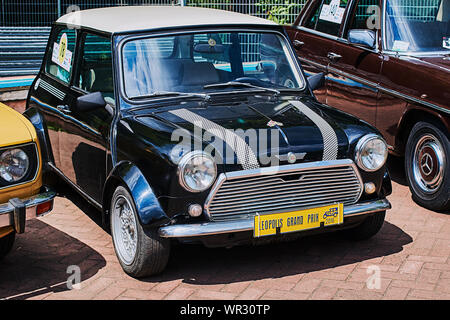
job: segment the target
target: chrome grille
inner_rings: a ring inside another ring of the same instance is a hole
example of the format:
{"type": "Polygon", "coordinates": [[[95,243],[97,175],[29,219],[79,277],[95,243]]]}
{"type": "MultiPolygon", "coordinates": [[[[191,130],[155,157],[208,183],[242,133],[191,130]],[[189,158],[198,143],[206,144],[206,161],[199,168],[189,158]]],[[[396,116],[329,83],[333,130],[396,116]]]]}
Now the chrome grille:
{"type": "Polygon", "coordinates": [[[362,192],[362,182],[356,167],[351,160],[328,161],[259,169],[228,173],[221,175],[206,202],[205,207],[207,213],[212,220],[218,220],[252,216],[256,214],[265,214],[288,211],[339,203],[346,205],[355,204],[359,199],[362,192]]]}

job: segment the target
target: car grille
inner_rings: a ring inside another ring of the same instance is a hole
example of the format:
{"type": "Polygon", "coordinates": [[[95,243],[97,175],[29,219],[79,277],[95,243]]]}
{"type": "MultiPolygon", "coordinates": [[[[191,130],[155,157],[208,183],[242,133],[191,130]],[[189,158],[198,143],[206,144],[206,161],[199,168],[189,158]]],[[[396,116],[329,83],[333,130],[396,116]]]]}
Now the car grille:
{"type": "Polygon", "coordinates": [[[332,161],[310,163],[260,169],[234,172],[221,175],[206,202],[205,209],[211,220],[219,220],[245,218],[259,214],[266,214],[280,212],[286,212],[338,203],[348,205],[356,203],[362,194],[362,181],[352,160],[336,160],[332,161]]]}

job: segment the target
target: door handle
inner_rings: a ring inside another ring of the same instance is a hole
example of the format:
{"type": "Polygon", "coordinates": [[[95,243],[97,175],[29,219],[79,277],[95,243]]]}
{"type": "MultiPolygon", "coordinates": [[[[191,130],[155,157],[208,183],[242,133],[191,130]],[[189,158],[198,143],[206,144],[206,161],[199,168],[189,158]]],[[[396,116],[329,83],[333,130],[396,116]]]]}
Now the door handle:
{"type": "Polygon", "coordinates": [[[301,41],[297,40],[295,40],[294,39],[293,44],[296,50],[297,48],[298,50],[302,48],[305,43],[301,41]]]}
{"type": "Polygon", "coordinates": [[[69,107],[70,106],[64,105],[58,105],[57,107],[58,111],[65,113],[71,113],[71,111],[69,107]]]}
{"type": "Polygon", "coordinates": [[[342,57],[341,55],[331,52],[330,51],[327,55],[327,57],[331,62],[335,63],[339,61],[342,57]]]}

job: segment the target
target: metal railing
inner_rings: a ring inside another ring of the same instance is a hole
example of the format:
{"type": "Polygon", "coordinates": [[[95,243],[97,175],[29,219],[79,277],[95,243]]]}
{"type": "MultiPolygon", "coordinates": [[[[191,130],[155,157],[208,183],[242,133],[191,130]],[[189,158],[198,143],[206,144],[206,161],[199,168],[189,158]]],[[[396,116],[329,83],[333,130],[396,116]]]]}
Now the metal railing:
{"type": "Polygon", "coordinates": [[[4,28],[0,28],[0,76],[12,76],[36,74],[40,67],[44,54],[50,31],[50,27],[36,27],[30,28],[24,27],[4,28]]]}
{"type": "Polygon", "coordinates": [[[23,1],[13,0],[0,0],[1,11],[0,14],[0,26],[7,27],[28,27],[49,26],[62,15],[76,9],[86,9],[102,7],[136,5],[179,5],[220,9],[243,13],[270,19],[283,24],[293,22],[307,0],[118,0],[114,1],[110,0],[89,0],[85,1],[67,0],[49,0],[37,1],[27,0],[23,1]]]}

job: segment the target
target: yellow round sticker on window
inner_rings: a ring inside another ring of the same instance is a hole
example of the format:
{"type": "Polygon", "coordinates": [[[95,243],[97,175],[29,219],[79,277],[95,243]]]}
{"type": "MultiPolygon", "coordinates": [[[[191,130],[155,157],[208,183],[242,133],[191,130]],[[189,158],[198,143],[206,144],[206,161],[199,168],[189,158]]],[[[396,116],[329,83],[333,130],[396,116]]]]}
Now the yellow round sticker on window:
{"type": "Polygon", "coordinates": [[[62,65],[63,64],[66,57],[67,47],[68,42],[67,35],[65,32],[61,37],[59,45],[59,50],[58,57],[60,65],[62,65]]]}
{"type": "Polygon", "coordinates": [[[214,39],[210,38],[208,41],[209,46],[214,47],[216,45],[216,41],[214,39]]]}

